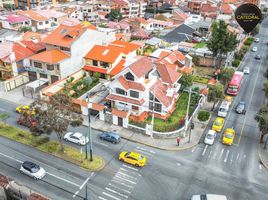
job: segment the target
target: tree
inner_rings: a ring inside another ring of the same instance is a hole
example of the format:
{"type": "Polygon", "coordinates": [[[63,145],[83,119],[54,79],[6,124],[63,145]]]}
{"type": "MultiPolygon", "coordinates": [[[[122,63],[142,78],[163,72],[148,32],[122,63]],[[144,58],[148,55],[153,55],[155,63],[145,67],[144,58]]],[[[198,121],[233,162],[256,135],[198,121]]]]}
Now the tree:
{"type": "Polygon", "coordinates": [[[196,55],[192,55],[192,62],[193,62],[195,66],[200,66],[200,57],[196,55]]]}
{"type": "Polygon", "coordinates": [[[222,81],[225,88],[226,88],[227,85],[230,81],[235,71],[233,68],[223,68],[221,71],[220,77],[222,81]]]}
{"type": "Polygon", "coordinates": [[[227,24],[222,20],[218,21],[220,22],[214,22],[212,25],[212,33],[210,38],[208,42],[207,41],[207,46],[210,51],[212,51],[214,57],[219,61],[217,65],[215,66],[220,67],[223,57],[227,55],[227,53],[232,51],[235,50],[236,46],[238,42],[236,38],[236,34],[235,34],[228,32],[227,28],[227,24]]]}
{"type": "Polygon", "coordinates": [[[198,116],[197,117],[199,121],[204,122],[208,120],[210,116],[210,113],[207,111],[202,110],[198,112],[198,116]]]}
{"type": "Polygon", "coordinates": [[[119,9],[112,9],[108,15],[109,20],[113,21],[117,21],[117,22],[121,20],[122,18],[122,14],[119,9]]]}
{"type": "Polygon", "coordinates": [[[209,102],[213,101],[213,106],[211,110],[213,111],[217,102],[224,97],[224,86],[222,84],[218,83],[216,85],[210,86],[208,94],[208,100],[209,102]]]}
{"type": "Polygon", "coordinates": [[[19,32],[23,32],[24,33],[28,31],[32,31],[32,27],[24,26],[25,27],[20,27],[19,30],[19,32]]]}
{"type": "Polygon", "coordinates": [[[70,124],[72,127],[79,126],[82,124],[83,120],[82,116],[79,114],[75,113],[71,111],[71,104],[72,106],[71,99],[67,93],[61,92],[56,94],[51,97],[49,102],[45,102],[41,100],[38,100],[34,102],[32,106],[35,108],[36,112],[35,121],[36,119],[36,126],[34,130],[31,131],[42,130],[43,133],[50,134],[53,132],[55,132],[60,143],[62,152],[64,151],[63,142],[62,144],[63,137],[67,130],[70,124]]]}
{"type": "Polygon", "coordinates": [[[258,24],[251,32],[252,36],[254,36],[258,34],[260,29],[260,25],[258,24]]]}
{"type": "MultiPolygon", "coordinates": [[[[264,135],[268,133],[268,107],[266,106],[262,107],[261,107],[259,111],[255,116],[255,119],[258,123],[259,129],[261,133],[260,141],[262,144],[264,136],[264,135]]],[[[267,136],[266,141],[267,143],[268,138],[267,136]]]]}
{"type": "Polygon", "coordinates": [[[187,87],[193,86],[192,85],[192,81],[193,83],[192,76],[189,74],[183,74],[181,78],[180,77],[180,81],[179,81],[184,88],[187,87]]]}
{"type": "Polygon", "coordinates": [[[264,88],[263,89],[265,93],[266,98],[268,98],[268,82],[267,80],[264,84],[264,88]]]}

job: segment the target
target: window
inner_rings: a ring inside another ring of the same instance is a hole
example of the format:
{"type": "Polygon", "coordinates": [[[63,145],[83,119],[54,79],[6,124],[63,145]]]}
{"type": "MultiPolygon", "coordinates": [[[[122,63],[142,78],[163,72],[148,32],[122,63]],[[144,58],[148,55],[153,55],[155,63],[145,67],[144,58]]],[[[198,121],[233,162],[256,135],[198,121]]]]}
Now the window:
{"type": "Polygon", "coordinates": [[[126,91],[124,91],[124,90],[120,88],[116,88],[116,92],[117,94],[126,95],[126,91]]]}
{"type": "Polygon", "coordinates": [[[127,80],[134,81],[134,77],[129,71],[126,75],[125,73],[125,77],[127,80]]]}
{"type": "Polygon", "coordinates": [[[134,98],[139,98],[139,92],[131,90],[130,91],[130,96],[134,98]]]}
{"type": "Polygon", "coordinates": [[[49,24],[49,21],[46,21],[45,24],[49,24]]]}
{"type": "Polygon", "coordinates": [[[58,70],[59,71],[60,70],[59,65],[58,63],[56,66],[57,71],[58,70]]]}
{"type": "Polygon", "coordinates": [[[100,65],[105,68],[108,68],[109,67],[109,63],[105,62],[100,62],[100,65]]]}
{"type": "Polygon", "coordinates": [[[48,77],[47,74],[40,73],[40,78],[47,78],[48,77]]]}
{"type": "Polygon", "coordinates": [[[64,47],[60,47],[60,50],[65,51],[66,51],[70,52],[70,48],[64,47]]]}
{"type": "Polygon", "coordinates": [[[94,60],[93,61],[93,66],[98,66],[98,61],[94,60]]]}
{"type": "Polygon", "coordinates": [[[162,105],[158,103],[149,102],[149,110],[153,111],[151,110],[153,110],[157,112],[161,112],[162,110],[162,105]]]}
{"type": "Polygon", "coordinates": [[[137,111],[139,110],[139,107],[137,106],[132,106],[132,110],[137,111]]]}
{"type": "Polygon", "coordinates": [[[37,62],[34,62],[34,67],[41,68],[42,68],[42,64],[37,62]]]}
{"type": "Polygon", "coordinates": [[[152,101],[160,102],[159,101],[157,98],[154,98],[154,95],[151,93],[150,92],[149,99],[152,101]]]}
{"type": "Polygon", "coordinates": [[[54,65],[47,64],[47,70],[52,71],[54,70],[54,65]]]}
{"type": "Polygon", "coordinates": [[[39,25],[42,26],[43,24],[43,22],[39,22],[39,25]]]}

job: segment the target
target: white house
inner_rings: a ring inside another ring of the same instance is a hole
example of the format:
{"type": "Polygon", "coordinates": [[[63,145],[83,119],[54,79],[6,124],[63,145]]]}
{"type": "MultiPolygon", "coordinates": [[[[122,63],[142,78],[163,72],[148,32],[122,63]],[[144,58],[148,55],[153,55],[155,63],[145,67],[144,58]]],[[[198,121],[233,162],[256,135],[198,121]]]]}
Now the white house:
{"type": "Polygon", "coordinates": [[[17,14],[10,14],[6,15],[0,16],[0,21],[2,24],[2,28],[10,29],[13,30],[17,30],[22,27],[29,26],[27,27],[31,26],[31,19],[25,16],[17,14]]]}

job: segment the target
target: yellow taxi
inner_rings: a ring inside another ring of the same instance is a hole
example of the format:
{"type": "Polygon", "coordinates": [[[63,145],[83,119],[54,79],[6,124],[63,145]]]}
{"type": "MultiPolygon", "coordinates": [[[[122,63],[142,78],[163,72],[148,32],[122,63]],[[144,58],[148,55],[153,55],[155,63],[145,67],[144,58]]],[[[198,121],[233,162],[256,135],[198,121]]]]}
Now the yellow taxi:
{"type": "Polygon", "coordinates": [[[28,113],[28,114],[35,115],[35,110],[28,105],[23,105],[16,107],[16,111],[17,113],[21,113],[25,111],[29,112],[28,113]]]}
{"type": "Polygon", "coordinates": [[[223,135],[222,142],[224,144],[228,145],[232,145],[235,137],[235,130],[231,128],[227,128],[224,133],[223,135]]]}
{"type": "Polygon", "coordinates": [[[147,158],[136,152],[130,152],[125,151],[121,152],[119,156],[119,160],[136,166],[138,167],[142,167],[146,165],[147,163],[147,158]]]}
{"type": "Polygon", "coordinates": [[[217,117],[213,123],[212,127],[212,131],[213,130],[217,132],[220,132],[222,129],[224,125],[225,121],[223,118],[219,117],[217,117]]]}
{"type": "Polygon", "coordinates": [[[224,100],[229,102],[231,104],[233,101],[233,97],[228,95],[226,95],[224,100]]]}

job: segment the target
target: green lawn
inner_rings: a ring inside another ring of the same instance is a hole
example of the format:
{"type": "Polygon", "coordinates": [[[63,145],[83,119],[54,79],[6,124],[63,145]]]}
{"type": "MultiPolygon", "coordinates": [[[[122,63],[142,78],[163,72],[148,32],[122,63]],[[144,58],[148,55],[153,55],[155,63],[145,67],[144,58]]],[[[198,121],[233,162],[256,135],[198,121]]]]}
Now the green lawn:
{"type": "Polygon", "coordinates": [[[201,43],[197,43],[194,47],[195,48],[202,48],[206,46],[206,43],[204,42],[199,42],[201,43]]]}
{"type": "MultiPolygon", "coordinates": [[[[187,106],[188,100],[188,93],[184,92],[185,93],[182,93],[178,100],[176,104],[176,109],[172,114],[167,120],[164,120],[157,118],[154,119],[154,131],[163,132],[173,131],[179,129],[184,123],[184,119],[186,115],[187,106]]],[[[197,102],[196,98],[191,98],[191,105],[197,104],[195,103],[197,102]]],[[[146,121],[147,123],[151,122],[152,118],[150,117],[148,117],[146,121]]],[[[191,106],[190,105],[189,113],[191,113],[193,111],[193,107],[191,106]]]]}
{"type": "Polygon", "coordinates": [[[209,80],[208,78],[201,77],[197,75],[193,75],[193,82],[194,82],[200,83],[207,84],[209,80]]]}
{"type": "Polygon", "coordinates": [[[89,160],[85,160],[85,153],[81,154],[81,152],[75,148],[71,147],[67,145],[64,145],[64,152],[60,152],[60,145],[58,141],[50,141],[48,137],[40,137],[34,136],[30,133],[9,125],[2,123],[0,123],[0,136],[2,136],[16,141],[36,148],[42,151],[53,155],[78,165],[81,167],[91,171],[97,171],[103,168],[105,164],[105,162],[103,158],[96,155],[93,155],[93,160],[91,163],[89,160]]]}

